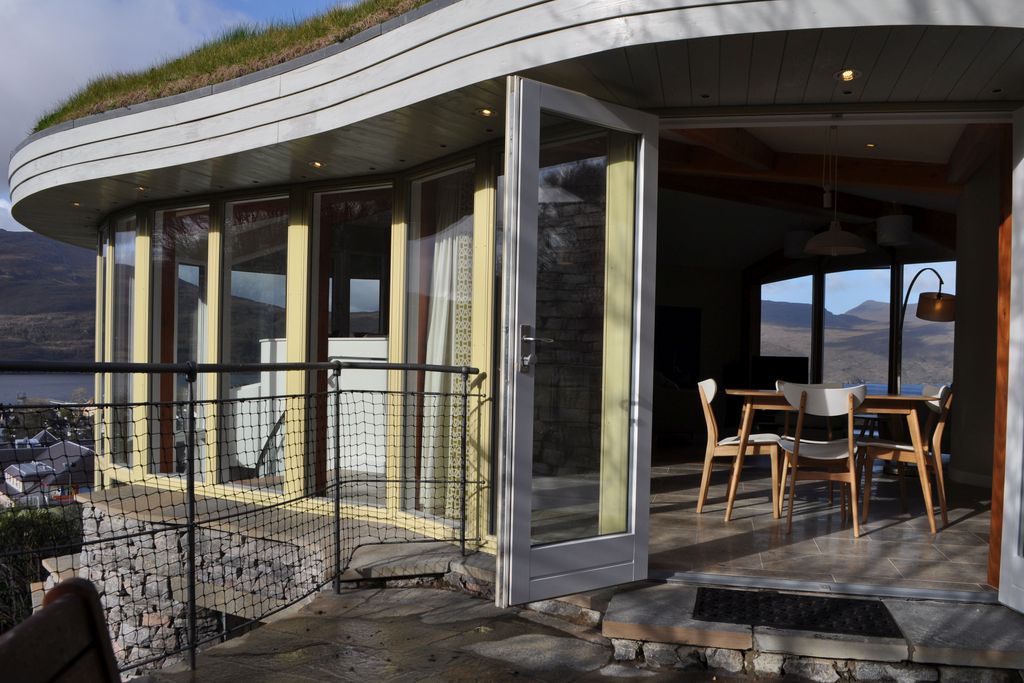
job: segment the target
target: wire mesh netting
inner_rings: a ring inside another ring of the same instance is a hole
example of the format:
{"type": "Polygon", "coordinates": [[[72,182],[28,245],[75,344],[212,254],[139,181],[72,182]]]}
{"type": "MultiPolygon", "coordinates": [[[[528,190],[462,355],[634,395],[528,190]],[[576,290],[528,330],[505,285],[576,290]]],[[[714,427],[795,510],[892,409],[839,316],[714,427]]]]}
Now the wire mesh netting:
{"type": "MultiPolygon", "coordinates": [[[[364,545],[432,541],[466,542],[466,418],[469,369],[424,368],[416,371],[446,372],[448,392],[346,390],[343,371],[333,365],[321,392],[268,394],[250,386],[219,400],[196,399],[209,387],[201,372],[189,375],[184,400],[125,403],[3,406],[0,416],[0,467],[5,471],[0,513],[0,632],[16,625],[38,608],[45,590],[73,575],[90,580],[99,591],[118,664],[128,672],[162,665],[168,657],[232,635],[328,586],[351,578],[346,571],[356,551],[364,545]]],[[[158,375],[149,374],[151,388],[159,392],[158,375]]]]}

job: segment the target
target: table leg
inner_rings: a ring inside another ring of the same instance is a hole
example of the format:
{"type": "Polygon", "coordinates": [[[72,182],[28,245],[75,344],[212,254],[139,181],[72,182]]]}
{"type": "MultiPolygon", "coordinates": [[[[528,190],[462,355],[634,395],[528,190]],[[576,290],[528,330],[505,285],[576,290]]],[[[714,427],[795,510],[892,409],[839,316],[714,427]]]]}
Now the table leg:
{"type": "Polygon", "coordinates": [[[745,400],[741,421],[738,445],[738,450],[729,484],[725,517],[726,522],[730,521],[744,459],[744,455],[752,426],[753,409],[749,400],[745,400]]]}
{"type": "Polygon", "coordinates": [[[919,423],[916,410],[911,408],[907,415],[907,422],[915,455],[915,460],[930,526],[930,530],[933,535],[937,533],[929,479],[926,466],[919,423]]]}

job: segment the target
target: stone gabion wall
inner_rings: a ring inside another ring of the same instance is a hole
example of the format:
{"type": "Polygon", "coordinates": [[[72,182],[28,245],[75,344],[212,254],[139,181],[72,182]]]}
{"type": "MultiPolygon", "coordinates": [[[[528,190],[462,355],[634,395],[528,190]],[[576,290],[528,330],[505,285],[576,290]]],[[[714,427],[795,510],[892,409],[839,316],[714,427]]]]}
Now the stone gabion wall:
{"type": "MultiPolygon", "coordinates": [[[[169,530],[86,503],[83,507],[83,533],[85,544],[79,558],[79,576],[92,582],[99,591],[115,654],[119,664],[128,664],[184,648],[187,643],[186,533],[184,529],[169,530]]],[[[221,604],[226,595],[242,595],[249,616],[257,617],[298,599],[314,588],[325,574],[326,563],[321,553],[291,544],[255,538],[219,530],[198,529],[196,536],[197,603],[197,629],[199,641],[218,636],[222,629],[222,612],[208,607],[221,604]]],[[[181,660],[179,653],[157,663],[140,666],[133,674],[181,660]]]]}

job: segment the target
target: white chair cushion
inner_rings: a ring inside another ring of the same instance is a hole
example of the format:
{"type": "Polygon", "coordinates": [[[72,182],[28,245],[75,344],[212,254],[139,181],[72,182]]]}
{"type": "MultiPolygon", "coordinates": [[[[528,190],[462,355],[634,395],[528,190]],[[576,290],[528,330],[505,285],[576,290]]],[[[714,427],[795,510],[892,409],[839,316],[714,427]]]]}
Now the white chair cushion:
{"type": "Polygon", "coordinates": [[[914,452],[913,444],[909,444],[881,439],[875,439],[871,440],[856,441],[857,448],[875,448],[887,450],[893,450],[909,452],[914,452]]]}
{"type": "MultiPolygon", "coordinates": [[[[769,433],[755,433],[748,436],[748,444],[762,444],[769,443],[773,444],[778,442],[780,437],[778,435],[769,433]]],[[[720,440],[717,444],[721,446],[728,445],[736,445],[740,442],[738,435],[720,440]]]]}
{"type": "MultiPolygon", "coordinates": [[[[841,460],[850,456],[847,439],[831,441],[818,441],[800,440],[799,457],[818,460],[841,460]]],[[[779,444],[783,450],[793,454],[795,448],[795,441],[791,438],[784,438],[779,440],[779,444]]]]}

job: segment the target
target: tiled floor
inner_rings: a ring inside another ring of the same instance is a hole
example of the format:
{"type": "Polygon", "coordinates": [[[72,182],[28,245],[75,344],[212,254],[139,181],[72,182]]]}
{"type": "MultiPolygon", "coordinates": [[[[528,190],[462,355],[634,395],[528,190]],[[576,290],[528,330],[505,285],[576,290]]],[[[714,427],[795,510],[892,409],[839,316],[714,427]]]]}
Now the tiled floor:
{"type": "Polygon", "coordinates": [[[652,571],[682,571],[808,581],[831,584],[865,584],[948,591],[992,591],[985,585],[988,555],[989,503],[987,491],[947,483],[950,500],[949,526],[931,536],[916,479],[908,481],[908,513],[902,513],[896,479],[876,472],[868,525],[862,525],[860,538],[853,538],[852,527],[840,520],[838,487],[835,506],[829,506],[826,485],[820,482],[801,482],[798,487],[792,534],[786,534],[785,518],[775,521],[771,514],[769,469],[756,461],[745,466],[731,522],[723,521],[729,468],[725,461],[716,466],[707,502],[701,515],[695,514],[702,463],[690,462],[652,467],[650,565],[652,571]]]}

